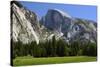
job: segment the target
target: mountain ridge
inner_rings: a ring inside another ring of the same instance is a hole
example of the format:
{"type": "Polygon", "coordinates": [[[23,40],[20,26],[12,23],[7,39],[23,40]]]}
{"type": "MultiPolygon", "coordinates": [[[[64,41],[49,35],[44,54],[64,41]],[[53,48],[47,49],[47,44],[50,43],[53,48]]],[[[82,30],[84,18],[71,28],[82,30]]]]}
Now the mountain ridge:
{"type": "Polygon", "coordinates": [[[29,43],[33,41],[36,41],[38,44],[40,41],[44,41],[50,39],[54,36],[57,38],[55,39],[59,39],[59,38],[63,39],[67,42],[72,42],[78,40],[81,42],[83,41],[84,42],[88,41],[95,42],[97,41],[97,23],[94,23],[94,21],[77,18],[74,18],[65,12],[62,11],[58,9],[49,9],[45,15],[45,16],[38,20],[38,16],[34,12],[29,10],[22,5],[18,2],[14,1],[12,1],[11,5],[12,15],[11,13],[12,20],[11,18],[12,24],[12,32],[11,39],[12,37],[13,41],[17,41],[19,40],[24,43],[29,43]]]}

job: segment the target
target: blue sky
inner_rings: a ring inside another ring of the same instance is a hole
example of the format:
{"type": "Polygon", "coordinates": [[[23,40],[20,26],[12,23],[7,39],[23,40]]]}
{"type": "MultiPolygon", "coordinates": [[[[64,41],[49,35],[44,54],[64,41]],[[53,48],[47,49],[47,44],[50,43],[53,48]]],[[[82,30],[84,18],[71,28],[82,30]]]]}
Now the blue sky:
{"type": "Polygon", "coordinates": [[[47,3],[33,2],[21,1],[22,6],[23,5],[28,9],[36,13],[40,19],[43,15],[44,17],[46,13],[47,13],[48,9],[59,9],[67,13],[73,17],[81,18],[90,20],[97,21],[97,7],[95,6],[79,5],[65,4],[59,4],[55,3],[57,4],[51,3],[47,3]]]}

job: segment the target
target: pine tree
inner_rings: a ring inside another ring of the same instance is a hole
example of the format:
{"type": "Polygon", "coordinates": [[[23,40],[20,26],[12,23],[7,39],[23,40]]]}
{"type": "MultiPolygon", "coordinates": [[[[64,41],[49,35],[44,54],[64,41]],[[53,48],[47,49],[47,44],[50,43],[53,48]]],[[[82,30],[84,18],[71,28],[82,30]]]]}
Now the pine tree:
{"type": "Polygon", "coordinates": [[[52,56],[56,56],[56,40],[54,35],[52,38],[52,56]]]}
{"type": "Polygon", "coordinates": [[[78,53],[80,49],[78,41],[74,41],[76,42],[72,42],[70,46],[71,51],[71,55],[74,56],[78,55],[78,53]]]}

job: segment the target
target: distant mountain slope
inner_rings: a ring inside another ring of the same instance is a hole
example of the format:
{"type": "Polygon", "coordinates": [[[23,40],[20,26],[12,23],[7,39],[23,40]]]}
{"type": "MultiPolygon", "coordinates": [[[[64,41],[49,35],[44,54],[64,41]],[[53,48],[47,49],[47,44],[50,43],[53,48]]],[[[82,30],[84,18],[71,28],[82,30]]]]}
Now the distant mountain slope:
{"type": "Polygon", "coordinates": [[[60,10],[56,9],[50,9],[50,11],[49,9],[47,13],[43,18],[42,16],[41,23],[42,24],[46,27],[51,30],[56,31],[62,34],[62,35],[66,41],[70,42],[79,40],[79,41],[84,43],[84,40],[86,42],[91,41],[92,42],[96,42],[97,36],[97,23],[93,21],[81,19],[79,18],[74,18],[72,17],[68,14],[60,10]]]}
{"type": "Polygon", "coordinates": [[[21,41],[23,43],[29,43],[33,41],[36,41],[38,44],[40,41],[44,41],[50,39],[54,36],[57,38],[55,39],[60,39],[58,38],[65,40],[65,41],[70,43],[74,41],[79,41],[83,43],[86,43],[90,41],[92,42],[96,42],[97,40],[97,23],[93,21],[81,19],[79,18],[74,18],[65,12],[62,11],[57,9],[49,9],[46,15],[40,19],[38,19],[36,13],[33,12],[27,9],[22,5],[18,2],[16,1],[12,1],[11,4],[11,23],[12,27],[11,31],[12,35],[11,33],[11,37],[15,42],[17,41],[21,41]]]}

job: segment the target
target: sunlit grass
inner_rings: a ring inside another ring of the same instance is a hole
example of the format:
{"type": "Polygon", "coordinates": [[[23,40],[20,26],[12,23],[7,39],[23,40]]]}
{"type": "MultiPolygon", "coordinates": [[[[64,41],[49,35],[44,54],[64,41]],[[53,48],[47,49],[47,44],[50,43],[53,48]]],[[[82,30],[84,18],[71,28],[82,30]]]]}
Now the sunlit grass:
{"type": "Polygon", "coordinates": [[[80,56],[76,56],[68,57],[53,57],[39,58],[34,58],[31,56],[28,56],[24,57],[18,57],[15,59],[13,61],[14,66],[25,65],[34,65],[47,64],[55,64],[64,63],[68,63],[81,62],[85,62],[96,61],[96,57],[80,56]]]}

